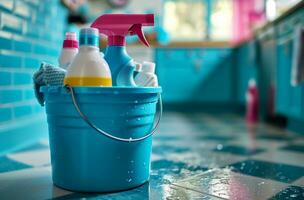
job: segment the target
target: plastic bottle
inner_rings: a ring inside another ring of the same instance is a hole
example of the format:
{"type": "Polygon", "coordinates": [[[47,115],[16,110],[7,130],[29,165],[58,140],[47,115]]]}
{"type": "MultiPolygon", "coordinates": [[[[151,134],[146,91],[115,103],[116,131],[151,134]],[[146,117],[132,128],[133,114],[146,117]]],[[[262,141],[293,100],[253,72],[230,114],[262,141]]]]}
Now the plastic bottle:
{"type": "Polygon", "coordinates": [[[79,38],[80,48],[78,53],[68,69],[67,74],[65,78],[64,83],[72,86],[112,86],[111,72],[107,63],[101,56],[99,49],[99,33],[98,29],[92,28],[85,28],[81,29],[79,38]]]}
{"type": "Polygon", "coordinates": [[[60,68],[67,69],[71,63],[78,52],[78,42],[76,38],[76,33],[74,32],[67,32],[65,36],[65,39],[63,43],[63,47],[60,55],[58,60],[60,68]]]}
{"type": "Polygon", "coordinates": [[[134,77],[135,78],[141,70],[142,69],[142,65],[139,63],[135,62],[135,66],[134,77]]]}
{"type": "Polygon", "coordinates": [[[256,81],[254,79],[250,79],[248,86],[248,88],[246,94],[246,120],[248,124],[253,124],[257,122],[258,122],[258,114],[259,116],[258,109],[258,90],[256,85],[256,81]]]}
{"type": "Polygon", "coordinates": [[[155,63],[151,62],[145,62],[147,61],[143,62],[142,69],[137,75],[135,78],[135,82],[137,86],[150,87],[157,87],[158,85],[158,81],[157,77],[155,73],[155,63]]]}
{"type": "Polygon", "coordinates": [[[105,55],[105,59],[108,63],[111,69],[112,78],[114,86],[135,86],[134,78],[134,74],[135,64],[132,58],[127,54],[125,44],[126,46],[125,37],[128,35],[137,35],[141,41],[147,46],[150,46],[143,34],[142,26],[154,26],[154,14],[106,14],[99,17],[92,23],[91,27],[98,28],[101,33],[105,34],[108,38],[108,42],[106,51],[105,55]]]}

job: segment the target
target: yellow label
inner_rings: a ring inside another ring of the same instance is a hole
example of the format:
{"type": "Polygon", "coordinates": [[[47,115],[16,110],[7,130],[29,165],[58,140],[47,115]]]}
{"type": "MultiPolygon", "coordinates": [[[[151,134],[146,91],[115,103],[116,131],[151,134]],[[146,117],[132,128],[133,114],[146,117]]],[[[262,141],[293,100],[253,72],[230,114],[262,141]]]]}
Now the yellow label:
{"type": "Polygon", "coordinates": [[[97,77],[65,77],[64,82],[65,85],[74,86],[112,86],[112,80],[111,78],[97,77]]]}

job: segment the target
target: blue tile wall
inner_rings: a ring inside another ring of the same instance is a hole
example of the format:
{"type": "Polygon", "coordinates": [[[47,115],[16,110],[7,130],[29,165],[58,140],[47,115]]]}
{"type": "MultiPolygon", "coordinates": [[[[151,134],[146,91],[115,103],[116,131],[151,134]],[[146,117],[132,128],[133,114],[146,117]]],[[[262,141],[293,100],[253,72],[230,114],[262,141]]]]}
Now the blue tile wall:
{"type": "Polygon", "coordinates": [[[1,38],[0,36],[0,40],[1,48],[4,49],[11,49],[12,47],[12,43],[11,39],[7,38],[1,38]]]}
{"type": "Polygon", "coordinates": [[[0,91],[0,101],[2,109],[3,107],[7,107],[7,106],[3,104],[9,104],[10,107],[11,105],[11,103],[16,103],[14,102],[22,101],[22,90],[14,89],[10,89],[4,90],[4,89],[0,91]]]}
{"type": "Polygon", "coordinates": [[[304,86],[300,84],[296,86],[291,85],[291,78],[292,60],[294,53],[294,31],[297,30],[293,27],[303,26],[304,22],[303,18],[304,8],[294,13],[289,17],[283,20],[277,27],[278,31],[276,37],[277,43],[276,47],[277,53],[276,61],[277,65],[277,69],[276,81],[277,85],[276,102],[277,100],[276,108],[276,112],[284,115],[290,118],[294,118],[304,120],[304,106],[303,102],[304,90],[304,86]]]}
{"type": "MultiPolygon", "coordinates": [[[[7,55],[1,52],[0,57],[0,62],[1,72],[3,69],[1,68],[21,68],[22,66],[22,57],[17,55],[7,55]]],[[[2,46],[1,44],[0,46],[2,46]]],[[[14,53],[13,51],[12,53],[14,53]]]]}
{"type": "Polygon", "coordinates": [[[13,73],[7,72],[0,72],[0,84],[4,86],[9,85],[10,85],[12,81],[11,74],[13,73]]]}
{"type": "Polygon", "coordinates": [[[0,3],[0,8],[4,9],[8,11],[11,11],[13,9],[14,1],[10,0],[1,0],[0,3]]]}
{"type": "MultiPolygon", "coordinates": [[[[66,23],[67,10],[61,5],[59,0],[1,0],[0,3],[0,139],[6,135],[2,130],[6,130],[12,132],[17,133],[20,128],[20,122],[26,121],[31,124],[31,118],[36,119],[38,115],[43,115],[44,109],[40,107],[36,101],[33,91],[32,78],[34,71],[38,69],[41,61],[44,61],[56,64],[64,34],[66,23]]],[[[39,130],[38,124],[36,120],[34,129],[39,130]]],[[[33,125],[26,125],[26,127],[33,127],[33,125]]]]}
{"type": "Polygon", "coordinates": [[[11,108],[0,108],[0,121],[6,121],[10,119],[11,119],[12,115],[12,113],[11,108]]]}
{"type": "Polygon", "coordinates": [[[12,49],[16,51],[31,52],[32,47],[31,43],[26,41],[27,40],[13,40],[12,43],[12,49]]]}
{"type": "Polygon", "coordinates": [[[236,87],[237,91],[236,99],[239,104],[243,106],[245,105],[246,99],[245,101],[245,96],[247,91],[248,85],[249,80],[253,78],[254,79],[256,80],[256,66],[253,59],[249,56],[251,55],[253,50],[248,42],[247,42],[242,45],[236,48],[235,50],[237,55],[237,60],[236,58],[235,62],[237,69],[236,73],[237,81],[237,85],[236,83],[237,89],[236,87]]]}
{"type": "Polygon", "coordinates": [[[232,92],[233,87],[232,82],[232,50],[229,48],[156,48],[155,58],[157,65],[157,72],[159,83],[162,87],[163,91],[163,102],[169,104],[201,103],[208,104],[229,104],[233,101],[232,92]]]}

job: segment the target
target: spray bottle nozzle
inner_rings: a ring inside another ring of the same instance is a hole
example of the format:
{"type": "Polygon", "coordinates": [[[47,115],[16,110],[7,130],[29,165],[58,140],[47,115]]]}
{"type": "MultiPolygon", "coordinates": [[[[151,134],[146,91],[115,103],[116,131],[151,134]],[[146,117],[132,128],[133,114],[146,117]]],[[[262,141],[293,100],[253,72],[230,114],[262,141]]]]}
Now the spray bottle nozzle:
{"type": "Polygon", "coordinates": [[[154,26],[154,14],[106,14],[99,17],[92,23],[91,27],[98,28],[100,32],[108,36],[108,45],[113,46],[125,46],[125,36],[130,35],[137,35],[142,43],[149,47],[149,44],[145,37],[143,33],[142,26],[154,26]]]}
{"type": "Polygon", "coordinates": [[[143,31],[142,26],[141,24],[135,24],[128,30],[130,31],[130,35],[135,35],[135,34],[139,37],[140,41],[144,43],[145,45],[149,47],[150,46],[144,35],[143,31]]]}

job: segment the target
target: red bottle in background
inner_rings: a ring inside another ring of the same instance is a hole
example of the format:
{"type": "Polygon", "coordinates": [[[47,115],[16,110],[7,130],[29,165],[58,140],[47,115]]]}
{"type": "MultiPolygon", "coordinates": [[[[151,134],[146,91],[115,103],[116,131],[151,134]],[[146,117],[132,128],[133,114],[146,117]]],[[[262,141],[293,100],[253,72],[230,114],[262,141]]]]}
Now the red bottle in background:
{"type": "Polygon", "coordinates": [[[258,109],[259,105],[258,98],[258,90],[256,85],[256,81],[253,79],[252,78],[249,82],[248,87],[246,94],[246,120],[248,124],[253,124],[257,122],[258,120],[258,109]]]}

